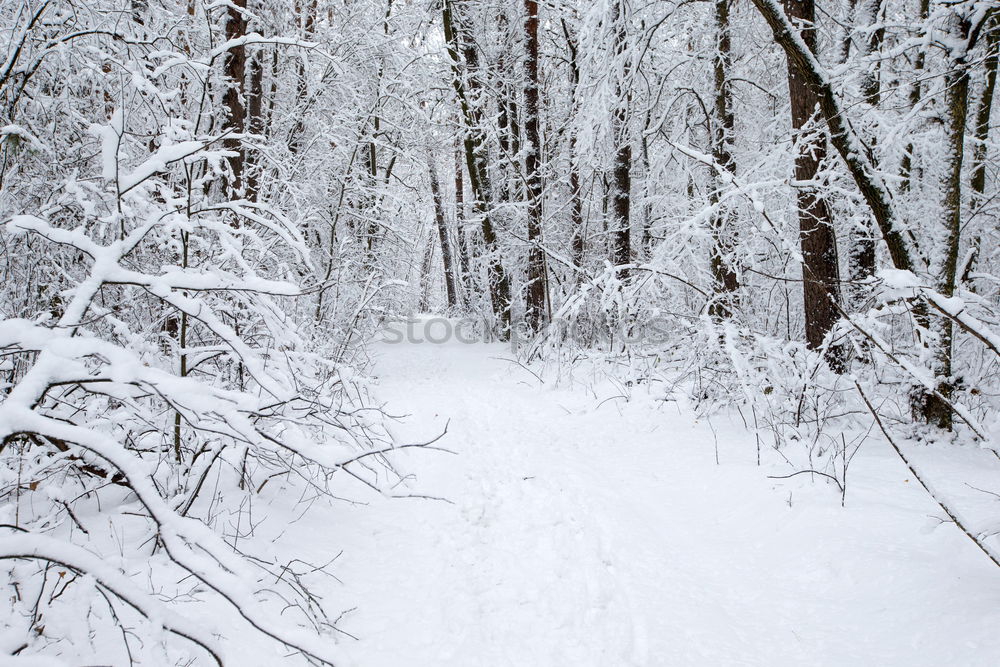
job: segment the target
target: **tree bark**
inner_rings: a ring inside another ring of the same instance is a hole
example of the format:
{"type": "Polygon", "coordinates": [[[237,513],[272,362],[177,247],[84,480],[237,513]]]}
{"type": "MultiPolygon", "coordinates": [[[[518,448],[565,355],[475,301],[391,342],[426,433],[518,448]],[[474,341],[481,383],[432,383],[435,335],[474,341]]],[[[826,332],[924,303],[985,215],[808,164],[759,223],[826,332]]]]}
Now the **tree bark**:
{"type": "MultiPolygon", "coordinates": [[[[382,130],[381,116],[383,79],[385,66],[384,59],[380,58],[375,84],[375,107],[372,113],[370,140],[368,146],[368,182],[369,192],[364,196],[365,208],[369,210],[368,221],[364,230],[365,242],[364,264],[366,271],[373,271],[376,264],[376,247],[378,243],[380,227],[375,214],[382,199],[378,193],[379,183],[378,170],[378,144],[382,130]]],[[[388,41],[390,33],[390,18],[393,6],[393,0],[388,0],[386,10],[383,16],[383,34],[388,41]]],[[[385,180],[387,185],[392,167],[387,167],[385,180]]],[[[390,158],[390,164],[395,158],[390,158]]]]}
{"type": "Polygon", "coordinates": [[[482,126],[481,111],[471,103],[470,98],[478,87],[473,76],[469,77],[469,91],[467,91],[460,52],[465,54],[465,64],[472,75],[478,68],[478,58],[474,46],[463,48],[456,30],[454,11],[454,0],[444,0],[443,21],[446,44],[453,72],[452,82],[462,112],[466,133],[463,140],[471,190],[474,196],[473,209],[479,218],[486,254],[488,283],[493,313],[497,321],[499,338],[504,339],[509,335],[511,298],[510,281],[500,257],[498,243],[491,216],[492,190],[487,166],[489,157],[482,126]]]}
{"type": "Polygon", "coordinates": [[[887,246],[894,268],[911,271],[915,269],[911,251],[902,234],[892,206],[888,190],[878,171],[871,162],[858,134],[843,111],[822,67],[811,50],[800,38],[775,0],[751,0],[771,28],[775,41],[785,52],[790,70],[796,73],[818,98],[819,106],[830,131],[830,141],[837,150],[875,218],[881,235],[887,246]]]}
{"type": "MultiPolygon", "coordinates": [[[[856,309],[862,308],[870,296],[871,287],[867,283],[874,277],[876,270],[876,229],[874,221],[868,219],[850,234],[850,248],[848,253],[849,289],[851,306],[856,309]]],[[[877,109],[880,103],[881,91],[879,73],[880,69],[879,62],[861,65],[865,68],[861,85],[861,93],[866,105],[872,109],[877,109]]],[[[878,24],[882,6],[882,0],[861,0],[856,7],[855,24],[866,29],[878,24]]],[[[879,52],[886,32],[882,26],[869,31],[868,39],[863,42],[860,55],[863,58],[879,52]]],[[[866,138],[869,149],[873,149],[876,139],[873,133],[869,132],[866,138]]],[[[870,160],[875,163],[874,152],[870,160]]]]}
{"type": "MultiPolygon", "coordinates": [[[[815,185],[820,165],[826,156],[826,142],[822,134],[809,127],[814,117],[818,102],[817,95],[804,77],[789,63],[788,76],[792,127],[798,131],[798,150],[795,161],[796,192],[798,207],[800,247],[803,259],[802,271],[806,342],[811,349],[821,348],[827,335],[839,320],[838,306],[840,299],[837,246],[831,211],[825,198],[815,185]]],[[[814,0],[786,0],[786,11],[794,23],[803,26],[800,36],[805,47],[815,54],[816,42],[814,0]]],[[[836,347],[831,347],[827,357],[832,366],[839,369],[842,365],[842,352],[836,347]]]]}
{"type": "MultiPolygon", "coordinates": [[[[295,5],[296,15],[301,18],[301,35],[304,40],[308,40],[314,35],[317,6],[317,0],[298,0],[295,5]]],[[[297,107],[303,108],[308,95],[308,82],[304,56],[300,53],[296,63],[296,85],[295,100],[297,107]]],[[[301,147],[302,135],[305,129],[303,114],[296,114],[295,123],[290,132],[288,139],[288,149],[293,154],[297,154],[301,147]]]]}
{"type": "Polygon", "coordinates": [[[612,169],[612,197],[611,260],[616,265],[628,265],[632,260],[631,245],[630,209],[632,148],[627,126],[629,109],[631,98],[629,91],[630,65],[628,61],[627,32],[622,0],[615,0],[613,7],[612,20],[617,43],[616,56],[621,69],[616,84],[616,106],[612,114],[611,125],[611,133],[616,146],[612,169]]]}
{"type": "MultiPolygon", "coordinates": [[[[257,141],[261,140],[265,126],[263,114],[263,85],[264,51],[258,47],[250,57],[250,64],[248,100],[248,119],[249,133],[257,137],[257,141]]],[[[259,193],[261,168],[258,151],[252,150],[247,152],[245,169],[246,173],[246,197],[251,201],[257,201],[259,193]]]]}
{"type": "MultiPolygon", "coordinates": [[[[586,247],[586,231],[584,226],[583,205],[583,198],[577,152],[577,130],[571,127],[569,142],[569,182],[571,202],[570,214],[571,236],[571,260],[577,268],[583,269],[586,247]]],[[[560,19],[569,52],[570,83],[571,87],[571,112],[576,112],[580,77],[576,40],[571,34],[565,19],[560,19]]],[[[578,283],[583,277],[583,271],[575,271],[575,279],[578,283]]]]}
{"type": "MultiPolygon", "coordinates": [[[[735,126],[729,77],[732,59],[729,14],[730,0],[715,0],[716,53],[713,59],[714,87],[714,105],[712,121],[712,149],[714,162],[731,174],[735,174],[735,161],[732,154],[732,144],[735,126]]],[[[710,267],[713,278],[715,295],[709,310],[711,316],[718,319],[730,317],[738,289],[738,279],[732,264],[731,254],[734,243],[735,223],[733,211],[727,207],[723,207],[712,217],[711,224],[713,238],[710,253],[710,267]]],[[[723,186],[721,179],[717,179],[710,197],[710,203],[720,207],[720,191],[723,186]]]]}
{"type": "Polygon", "coordinates": [[[433,230],[428,230],[431,232],[427,236],[426,244],[421,265],[420,284],[420,297],[417,309],[421,312],[428,312],[430,308],[431,269],[433,265],[433,260],[435,244],[433,238],[433,230]]]}
{"type": "MultiPolygon", "coordinates": [[[[979,99],[973,129],[974,144],[973,146],[970,187],[972,195],[970,205],[973,213],[986,201],[986,171],[988,152],[988,143],[990,135],[990,122],[995,93],[1000,52],[1000,21],[995,16],[987,28],[987,55],[983,65],[984,75],[983,89],[979,99]]],[[[969,257],[961,271],[961,282],[970,281],[970,274],[975,271],[981,248],[981,237],[977,234],[973,240],[969,257]]]]}
{"type": "Polygon", "coordinates": [[[441,250],[445,281],[448,308],[454,309],[458,305],[456,279],[453,263],[453,255],[450,245],[446,217],[436,169],[434,165],[432,153],[428,152],[427,161],[430,185],[435,214],[435,219],[441,250]]]}
{"type": "Polygon", "coordinates": [[[537,332],[542,327],[545,316],[545,269],[544,256],[540,244],[542,240],[542,183],[540,169],[541,138],[539,128],[539,77],[538,0],[525,0],[525,28],[526,40],[525,131],[527,146],[525,156],[528,208],[527,233],[529,246],[528,253],[527,288],[525,318],[530,331],[537,332]]]}
{"type": "Polygon", "coordinates": [[[470,292],[476,284],[475,277],[471,271],[470,245],[466,225],[463,166],[464,156],[461,144],[455,149],[455,217],[460,275],[459,283],[461,288],[460,292],[463,304],[468,307],[470,300],[470,292]]]}
{"type": "MultiPolygon", "coordinates": [[[[953,297],[956,286],[962,222],[962,174],[968,105],[969,77],[964,49],[953,61],[952,68],[945,77],[947,119],[945,125],[947,144],[946,160],[949,171],[942,194],[943,223],[945,240],[941,258],[940,274],[937,278],[937,292],[946,298],[953,297]]],[[[931,342],[933,346],[932,371],[937,381],[936,393],[922,392],[922,416],[926,422],[943,429],[952,429],[953,413],[950,404],[954,391],[954,380],[952,376],[953,324],[949,317],[937,317],[932,320],[931,342]]],[[[951,18],[956,25],[952,36],[960,45],[969,39],[970,26],[967,19],[954,13],[951,18]]]]}
{"type": "MultiPolygon", "coordinates": [[[[246,56],[245,47],[241,45],[228,49],[224,64],[225,74],[228,79],[223,101],[228,113],[228,126],[232,135],[224,140],[223,146],[236,154],[229,159],[231,174],[229,186],[232,196],[243,196],[243,177],[245,156],[242,140],[246,125],[246,114],[243,99],[246,71],[246,56]]],[[[246,36],[246,21],[244,11],[246,7],[246,0],[232,0],[227,9],[225,32],[227,41],[246,36]]]]}

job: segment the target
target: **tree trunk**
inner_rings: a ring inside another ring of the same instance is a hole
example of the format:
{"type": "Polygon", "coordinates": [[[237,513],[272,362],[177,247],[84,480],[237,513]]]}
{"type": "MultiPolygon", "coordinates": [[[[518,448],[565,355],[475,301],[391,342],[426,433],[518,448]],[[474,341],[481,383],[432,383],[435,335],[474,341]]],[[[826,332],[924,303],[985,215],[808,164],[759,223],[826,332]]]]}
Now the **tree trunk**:
{"type": "Polygon", "coordinates": [[[504,340],[509,335],[511,315],[510,311],[511,299],[510,280],[502,264],[496,235],[491,217],[491,186],[487,166],[489,158],[481,121],[482,113],[469,101],[478,87],[473,76],[469,77],[468,92],[462,70],[460,51],[465,54],[467,68],[472,75],[478,68],[478,58],[474,47],[462,48],[454,19],[454,0],[444,0],[443,21],[445,38],[453,72],[453,85],[462,113],[466,131],[464,145],[470,184],[474,198],[473,208],[481,222],[481,229],[486,252],[488,284],[494,316],[497,320],[499,337],[504,340]]]}
{"type": "MultiPolygon", "coordinates": [[[[241,45],[229,49],[225,59],[224,70],[228,81],[223,101],[228,113],[228,126],[232,135],[224,140],[223,144],[226,149],[237,153],[230,159],[231,179],[228,185],[232,196],[243,196],[243,177],[245,156],[241,137],[245,131],[246,114],[243,99],[246,70],[246,56],[245,47],[241,45]]],[[[243,12],[246,8],[246,0],[233,0],[228,6],[225,29],[226,41],[237,39],[246,35],[246,20],[243,12]]]]}
{"type": "MultiPolygon", "coordinates": [[[[995,93],[1000,52],[1000,18],[994,17],[987,29],[986,59],[983,65],[984,73],[983,89],[979,101],[973,127],[974,143],[973,147],[970,186],[972,195],[971,208],[974,213],[986,201],[986,171],[992,109],[995,93]]],[[[973,241],[969,256],[961,272],[961,282],[970,281],[970,274],[975,271],[981,247],[981,237],[977,234],[973,241]]]]}
{"type": "MultiPolygon", "coordinates": [[[[317,6],[317,0],[298,0],[296,4],[296,15],[301,18],[301,31],[302,39],[309,40],[314,35],[317,6]]],[[[296,104],[303,112],[308,93],[308,83],[304,55],[300,53],[296,63],[296,85],[295,100],[296,104]]],[[[296,114],[295,123],[288,136],[288,149],[294,155],[300,150],[302,138],[305,127],[303,113],[296,114]]]]}
{"type": "MultiPolygon", "coordinates": [[[[735,163],[732,153],[735,120],[732,109],[732,97],[729,82],[729,71],[731,67],[731,44],[729,14],[730,0],[715,0],[716,53],[713,60],[714,78],[714,110],[712,120],[712,149],[714,162],[731,174],[735,174],[735,163]]],[[[708,313],[715,318],[729,318],[732,313],[733,300],[739,287],[731,256],[735,223],[733,211],[724,206],[713,217],[711,221],[713,239],[710,254],[710,268],[713,277],[715,296],[708,313]]],[[[724,185],[721,179],[717,179],[710,197],[712,205],[720,206],[721,189],[724,185]]]]}
{"type": "Polygon", "coordinates": [[[470,247],[466,225],[464,193],[463,162],[464,158],[462,145],[458,145],[455,151],[455,217],[460,275],[459,283],[461,287],[460,292],[463,304],[467,307],[470,302],[470,293],[476,284],[475,277],[471,271],[470,247]]]}
{"type": "MultiPolygon", "coordinates": [[[[851,306],[855,309],[861,309],[870,296],[871,287],[867,283],[874,277],[876,269],[876,229],[874,221],[868,219],[850,233],[850,249],[848,253],[849,289],[851,306]]],[[[862,96],[868,106],[874,109],[880,105],[881,91],[879,73],[880,68],[878,62],[865,66],[861,87],[862,96]]],[[[856,5],[855,24],[866,29],[878,24],[882,6],[882,0],[862,0],[856,5]]],[[[872,31],[860,50],[860,56],[863,58],[879,52],[886,32],[882,26],[872,31]]],[[[866,138],[868,148],[874,148],[876,138],[871,132],[866,138]]],[[[873,152],[871,162],[875,163],[873,152]]]]}
{"type": "MultiPolygon", "coordinates": [[[[515,93],[516,89],[511,78],[522,79],[521,72],[509,66],[507,49],[514,39],[509,30],[506,12],[501,10],[498,17],[498,31],[504,44],[498,56],[496,69],[498,77],[491,87],[498,92],[496,101],[497,109],[497,138],[500,150],[500,164],[505,165],[498,170],[503,174],[497,181],[496,201],[501,205],[522,200],[519,184],[521,179],[520,158],[520,130],[515,93]],[[510,170],[508,174],[502,172],[504,167],[510,170]]],[[[469,58],[478,59],[470,43],[466,43],[466,63],[470,62],[469,58]]]]}
{"type": "Polygon", "coordinates": [[[630,68],[627,62],[627,45],[626,18],[623,14],[622,0],[615,0],[613,17],[618,45],[617,52],[622,70],[616,85],[616,107],[612,116],[612,135],[617,145],[613,164],[612,193],[612,262],[617,265],[629,264],[631,260],[630,205],[632,149],[627,130],[627,116],[630,97],[628,90],[630,68]]]}
{"type": "MultiPolygon", "coordinates": [[[[946,162],[949,172],[944,184],[942,199],[944,238],[944,246],[941,250],[940,274],[937,278],[937,292],[946,298],[953,297],[956,288],[962,216],[962,172],[964,157],[964,143],[967,120],[969,77],[964,51],[954,62],[945,79],[947,119],[945,125],[947,144],[946,162]]],[[[953,416],[950,401],[954,392],[954,383],[952,375],[953,325],[949,317],[936,317],[932,322],[932,369],[937,383],[936,393],[924,392],[922,398],[922,416],[926,422],[944,429],[952,429],[953,416]]],[[[958,25],[953,37],[959,45],[968,39],[970,26],[966,18],[953,14],[951,18],[958,25]]]]}
{"type": "Polygon", "coordinates": [[[525,0],[525,25],[527,58],[525,64],[526,74],[525,97],[525,131],[527,146],[525,156],[528,208],[527,233],[529,246],[528,253],[527,289],[525,318],[530,331],[538,332],[543,324],[545,311],[545,268],[544,257],[540,244],[542,240],[542,184],[540,172],[541,142],[539,127],[539,77],[538,0],[525,0]]]}
{"type": "MultiPolygon", "coordinates": [[[[914,60],[913,71],[915,81],[910,88],[909,97],[909,103],[912,109],[921,101],[922,91],[920,80],[925,62],[925,54],[924,49],[921,45],[914,60]]],[[[903,192],[909,191],[912,168],[912,159],[914,146],[911,141],[905,149],[900,168],[902,181],[899,189],[903,192]]],[[[921,24],[925,23],[929,14],[929,0],[920,0],[919,17],[921,24]]]]}
{"type": "MultiPolygon", "coordinates": [[[[257,142],[262,140],[265,126],[263,114],[263,85],[264,51],[258,47],[251,56],[250,63],[248,102],[248,119],[249,133],[255,136],[257,142]]],[[[247,153],[245,166],[246,174],[246,197],[251,201],[257,201],[260,184],[260,172],[261,168],[258,151],[252,150],[247,153]]]]}
{"type": "Polygon", "coordinates": [[[456,278],[453,266],[453,255],[451,250],[446,217],[441,193],[432,154],[428,152],[427,161],[430,185],[435,213],[435,220],[441,249],[442,261],[444,272],[448,307],[453,309],[458,305],[456,283],[456,278]]]}
{"type": "Polygon", "coordinates": [[[365,258],[364,263],[367,271],[373,270],[375,265],[375,248],[379,230],[378,221],[375,216],[375,208],[374,203],[377,199],[377,189],[379,181],[378,174],[378,161],[377,138],[380,131],[380,117],[376,114],[372,121],[371,137],[367,147],[367,184],[371,191],[364,196],[364,209],[368,219],[364,228],[365,258]]]}
{"type": "Polygon", "coordinates": [[[809,47],[792,37],[794,28],[774,0],[751,0],[769,25],[776,43],[785,51],[790,72],[794,71],[817,96],[820,109],[830,131],[830,141],[837,150],[876,220],[881,235],[887,246],[894,268],[911,271],[915,268],[910,248],[900,231],[887,188],[881,176],[862,147],[859,136],[844,113],[822,67],[809,47]]]}
{"type": "Polygon", "coordinates": [[[418,305],[418,310],[425,313],[429,311],[430,307],[430,288],[432,283],[431,274],[435,245],[433,238],[433,229],[428,235],[421,265],[420,284],[420,297],[418,305]]]}
{"type": "MultiPolygon", "coordinates": [[[[821,347],[825,338],[839,320],[838,305],[840,301],[838,260],[836,240],[831,211],[825,198],[812,184],[817,177],[820,165],[826,156],[826,143],[822,134],[808,127],[815,114],[818,102],[816,93],[794,67],[789,64],[788,77],[792,126],[798,132],[798,150],[795,161],[795,178],[799,183],[796,189],[798,208],[800,244],[803,260],[802,271],[806,342],[812,350],[821,347]]],[[[786,0],[788,16],[795,24],[807,26],[800,33],[805,46],[815,54],[816,42],[814,0],[786,0]]],[[[827,360],[838,370],[842,364],[841,351],[831,346],[827,360]]]]}
{"type": "MultiPolygon", "coordinates": [[[[577,152],[577,130],[571,127],[569,142],[569,182],[571,202],[570,216],[571,232],[571,259],[576,268],[583,269],[586,246],[586,233],[583,214],[583,198],[577,152]]],[[[570,113],[576,112],[580,75],[576,41],[570,33],[567,22],[562,18],[561,23],[569,53],[569,60],[571,92],[570,113]]],[[[579,282],[583,276],[583,271],[575,271],[575,281],[579,282]]]]}
{"type": "MultiPolygon", "coordinates": [[[[384,72],[384,59],[380,59],[375,84],[375,106],[372,115],[370,140],[368,146],[368,186],[370,190],[364,198],[364,207],[368,212],[368,221],[365,227],[365,256],[364,263],[366,272],[373,271],[376,265],[376,247],[378,243],[380,227],[376,214],[382,197],[378,193],[379,184],[378,169],[378,143],[382,130],[381,124],[382,87],[384,72]]],[[[386,10],[383,17],[383,34],[388,41],[390,33],[390,19],[394,0],[388,0],[386,10]]],[[[386,185],[388,182],[392,167],[388,166],[386,173],[386,185]]],[[[390,165],[395,158],[390,158],[390,165]]]]}
{"type": "Polygon", "coordinates": [[[611,237],[612,241],[611,258],[614,265],[628,265],[632,260],[631,245],[630,209],[632,148],[627,125],[629,108],[631,100],[629,89],[630,68],[627,41],[626,18],[624,14],[623,0],[616,0],[613,6],[612,22],[616,36],[617,46],[616,52],[618,63],[621,68],[616,84],[616,106],[612,114],[611,131],[616,147],[612,170],[612,220],[611,237]]]}

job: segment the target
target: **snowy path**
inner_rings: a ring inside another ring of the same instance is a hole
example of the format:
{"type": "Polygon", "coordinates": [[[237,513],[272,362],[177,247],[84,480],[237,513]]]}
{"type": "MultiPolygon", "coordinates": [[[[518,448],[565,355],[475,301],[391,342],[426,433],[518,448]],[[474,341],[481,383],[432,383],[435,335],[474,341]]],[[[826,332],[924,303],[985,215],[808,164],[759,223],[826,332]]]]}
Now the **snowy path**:
{"type": "Polygon", "coordinates": [[[459,455],[415,451],[400,462],[416,475],[410,492],[447,496],[454,504],[424,500],[380,500],[363,507],[340,506],[333,516],[311,517],[293,527],[329,553],[344,550],[335,570],[342,583],[324,594],[345,608],[359,606],[340,625],[360,640],[343,642],[360,667],[601,667],[679,665],[1000,665],[1000,574],[950,527],[927,528],[934,507],[887,452],[874,445],[855,464],[847,509],[841,509],[829,488],[804,481],[776,482],[754,466],[753,442],[734,425],[713,423],[719,441],[721,465],[716,465],[713,431],[671,403],[601,401],[583,389],[551,389],[506,360],[501,346],[423,344],[378,347],[379,391],[391,412],[411,414],[396,430],[403,441],[425,440],[451,421],[444,445],[459,455]]]}

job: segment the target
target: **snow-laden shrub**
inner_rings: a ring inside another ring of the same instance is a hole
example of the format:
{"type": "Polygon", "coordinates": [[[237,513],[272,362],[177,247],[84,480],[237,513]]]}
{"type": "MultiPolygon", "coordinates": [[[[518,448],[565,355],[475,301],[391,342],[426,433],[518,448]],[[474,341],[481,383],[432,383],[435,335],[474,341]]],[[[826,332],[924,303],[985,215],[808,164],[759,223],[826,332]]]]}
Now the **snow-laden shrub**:
{"type": "MultiPolygon", "coordinates": [[[[216,43],[226,8],[203,9],[189,17],[184,3],[134,21],[122,20],[122,4],[109,1],[77,6],[65,2],[0,7],[12,55],[2,79],[0,242],[4,257],[0,317],[0,585],[11,612],[0,616],[0,655],[61,657],[68,664],[210,664],[223,660],[216,637],[235,628],[269,638],[314,664],[338,660],[332,620],[310,590],[310,581],[325,574],[323,565],[278,559],[266,545],[247,539],[263,518],[250,509],[281,487],[327,498],[340,478],[377,487],[385,475],[382,454],[392,447],[367,399],[363,381],[348,364],[353,336],[367,318],[365,295],[332,290],[331,257],[316,262],[315,243],[293,205],[234,187],[229,161],[248,146],[232,135],[221,98],[227,84],[220,65],[227,50],[216,43]],[[180,613],[173,601],[193,601],[180,613]]],[[[256,35],[247,39],[288,45],[293,40],[256,35]]]]}
{"type": "Polygon", "coordinates": [[[185,207],[173,198],[168,177],[154,175],[172,161],[190,167],[218,157],[206,139],[165,146],[111,183],[118,187],[80,189],[69,181],[57,188],[49,205],[35,215],[14,215],[2,232],[7,247],[42,253],[64,288],[51,296],[52,309],[0,322],[0,350],[5,370],[0,407],[0,514],[4,589],[14,612],[4,617],[4,635],[18,637],[22,645],[3,647],[16,652],[97,657],[118,664],[143,641],[156,626],[192,641],[219,658],[208,620],[179,617],[164,601],[174,596],[219,597],[258,631],[318,661],[333,661],[338,653],[329,637],[330,621],[308,591],[308,566],[277,562],[265,554],[246,553],[212,524],[206,480],[228,487],[227,504],[259,492],[270,478],[289,475],[325,494],[335,471],[365,477],[358,463],[379,453],[379,425],[360,416],[335,365],[310,351],[277,301],[303,293],[293,282],[262,277],[260,270],[285,278],[293,265],[308,265],[308,253],[294,225],[265,206],[241,202],[185,207]],[[148,620],[146,631],[136,630],[136,613],[148,620]],[[166,263],[176,253],[183,256],[183,266],[166,263]]]}

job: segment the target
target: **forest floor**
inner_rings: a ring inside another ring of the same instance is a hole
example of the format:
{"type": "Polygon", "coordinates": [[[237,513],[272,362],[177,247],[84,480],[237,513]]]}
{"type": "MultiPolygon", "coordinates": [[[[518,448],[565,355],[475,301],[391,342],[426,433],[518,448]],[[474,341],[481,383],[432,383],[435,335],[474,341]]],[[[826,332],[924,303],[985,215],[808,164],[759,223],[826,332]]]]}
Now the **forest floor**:
{"type": "MultiPolygon", "coordinates": [[[[400,442],[424,442],[449,427],[439,444],[456,454],[412,449],[393,459],[411,476],[396,492],[437,496],[448,500],[383,498],[359,491],[351,497],[363,505],[339,503],[314,509],[288,527],[283,539],[319,562],[339,553],[325,601],[347,611],[337,625],[346,633],[341,645],[359,667],[602,667],[680,665],[1000,665],[1000,572],[952,525],[939,523],[940,511],[887,446],[874,438],[866,442],[851,468],[846,508],[831,485],[803,476],[781,481],[766,476],[790,471],[774,462],[758,468],[755,440],[737,420],[698,420],[683,403],[651,395],[624,401],[612,385],[552,386],[513,362],[503,345],[452,344],[376,344],[377,392],[391,414],[406,415],[394,428],[400,442]]],[[[1000,462],[964,447],[950,459],[963,477],[993,465],[992,480],[1000,479],[1000,462]]],[[[275,664],[255,652],[244,664],[275,664]]]]}

